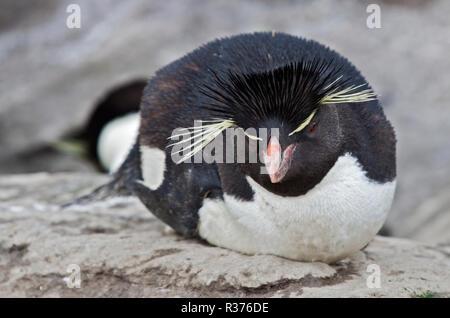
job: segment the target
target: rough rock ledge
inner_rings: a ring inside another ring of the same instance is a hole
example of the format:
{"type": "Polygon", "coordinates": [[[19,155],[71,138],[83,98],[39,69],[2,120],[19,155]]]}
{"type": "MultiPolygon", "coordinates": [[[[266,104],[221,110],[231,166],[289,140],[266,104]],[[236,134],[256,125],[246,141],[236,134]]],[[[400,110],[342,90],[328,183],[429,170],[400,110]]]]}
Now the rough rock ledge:
{"type": "Polygon", "coordinates": [[[448,297],[450,292],[450,245],[429,246],[403,239],[376,237],[365,249],[334,265],[319,263],[302,263],[268,255],[248,256],[193,240],[186,240],[169,231],[136,200],[131,198],[118,198],[95,204],[61,209],[60,205],[104,182],[105,176],[85,174],[52,174],[42,174],[2,176],[0,180],[0,297],[109,297],[165,297],[176,296],[197,297],[414,297],[437,296],[448,297]],[[81,271],[81,288],[68,288],[65,278],[69,276],[67,269],[70,264],[77,264],[81,271]],[[367,279],[372,274],[368,269],[369,264],[376,264],[380,267],[381,288],[368,288],[367,279]]]}

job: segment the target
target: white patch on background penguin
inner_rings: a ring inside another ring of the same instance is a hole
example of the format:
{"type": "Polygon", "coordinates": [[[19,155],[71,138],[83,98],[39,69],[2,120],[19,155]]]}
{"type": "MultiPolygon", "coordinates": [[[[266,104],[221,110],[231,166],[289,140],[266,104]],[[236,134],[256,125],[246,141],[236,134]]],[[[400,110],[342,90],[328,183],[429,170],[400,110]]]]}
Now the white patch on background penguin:
{"type": "Polygon", "coordinates": [[[141,158],[141,166],[143,181],[142,183],[150,189],[155,191],[163,183],[164,179],[164,172],[166,169],[166,154],[162,149],[145,146],[140,146],[141,158]]]}
{"type": "Polygon", "coordinates": [[[383,225],[391,206],[395,190],[396,180],[381,184],[367,178],[356,158],[348,154],[341,156],[320,183],[303,195],[296,197],[282,197],[269,192],[247,176],[247,180],[255,193],[253,201],[242,201],[230,195],[224,194],[224,201],[206,198],[199,212],[199,235],[212,244],[236,250],[249,254],[272,254],[296,260],[333,262],[361,249],[370,241],[383,225]]]}
{"type": "Polygon", "coordinates": [[[97,145],[97,153],[101,164],[108,172],[113,173],[119,168],[126,158],[136,139],[138,132],[140,119],[139,118],[139,113],[132,113],[125,116],[114,119],[105,126],[100,133],[97,145]]]}

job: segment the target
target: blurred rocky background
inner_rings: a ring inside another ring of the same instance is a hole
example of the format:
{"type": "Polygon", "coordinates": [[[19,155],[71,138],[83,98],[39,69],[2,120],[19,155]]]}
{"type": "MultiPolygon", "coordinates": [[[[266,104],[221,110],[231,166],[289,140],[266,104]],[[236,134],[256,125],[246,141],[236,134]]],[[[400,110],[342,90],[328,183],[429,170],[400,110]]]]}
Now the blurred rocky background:
{"type": "MultiPolygon", "coordinates": [[[[409,238],[431,244],[450,244],[450,115],[450,2],[443,0],[394,0],[362,1],[339,0],[267,1],[192,0],[188,1],[156,0],[49,1],[1,0],[0,5],[0,170],[4,182],[13,177],[5,175],[41,172],[98,172],[97,168],[84,154],[83,148],[71,140],[81,134],[98,108],[108,99],[120,104],[124,95],[120,93],[124,88],[139,93],[146,80],[159,68],[212,39],[244,32],[275,30],[314,39],[340,52],[356,65],[378,93],[387,115],[395,127],[398,140],[398,190],[387,225],[390,235],[409,238]],[[367,6],[374,1],[381,7],[381,29],[370,29],[366,26],[367,6]],[[66,27],[67,7],[71,3],[78,3],[81,9],[81,29],[70,29],[66,27]]],[[[2,189],[4,201],[9,196],[6,186],[2,189]]]]}

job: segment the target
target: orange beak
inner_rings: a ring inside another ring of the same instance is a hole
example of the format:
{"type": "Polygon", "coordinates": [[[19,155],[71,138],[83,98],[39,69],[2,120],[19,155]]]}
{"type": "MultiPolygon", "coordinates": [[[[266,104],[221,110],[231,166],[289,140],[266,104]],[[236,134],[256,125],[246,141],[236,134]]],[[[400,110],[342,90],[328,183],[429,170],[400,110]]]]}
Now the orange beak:
{"type": "Polygon", "coordinates": [[[276,136],[272,136],[269,142],[266,153],[264,157],[265,166],[270,178],[272,183],[277,183],[281,182],[284,177],[289,169],[291,164],[292,158],[293,153],[295,149],[295,145],[291,144],[285,149],[282,157],[281,146],[276,136]]]}

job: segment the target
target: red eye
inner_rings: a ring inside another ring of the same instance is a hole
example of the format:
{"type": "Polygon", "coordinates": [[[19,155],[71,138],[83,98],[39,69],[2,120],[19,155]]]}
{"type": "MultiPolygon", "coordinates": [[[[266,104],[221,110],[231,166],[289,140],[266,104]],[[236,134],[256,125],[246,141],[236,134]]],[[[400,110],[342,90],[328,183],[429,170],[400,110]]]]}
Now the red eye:
{"type": "Polygon", "coordinates": [[[315,124],[311,125],[311,126],[308,132],[308,133],[312,133],[313,132],[315,128],[315,124]]]}

